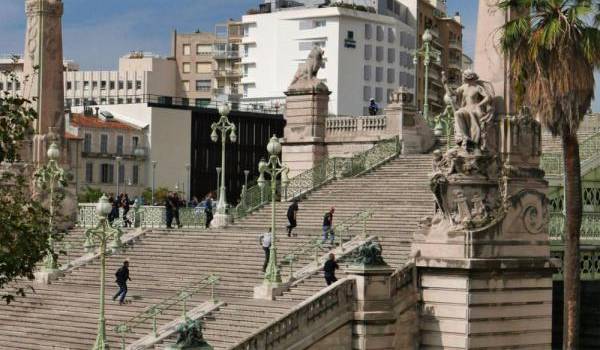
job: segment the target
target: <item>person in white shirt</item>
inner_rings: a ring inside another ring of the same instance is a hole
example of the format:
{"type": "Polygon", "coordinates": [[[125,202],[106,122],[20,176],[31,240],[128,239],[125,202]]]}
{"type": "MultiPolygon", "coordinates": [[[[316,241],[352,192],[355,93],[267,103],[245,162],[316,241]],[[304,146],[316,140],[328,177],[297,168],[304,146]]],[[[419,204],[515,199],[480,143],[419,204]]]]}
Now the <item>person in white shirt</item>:
{"type": "Polygon", "coordinates": [[[265,258],[262,271],[265,272],[269,261],[270,254],[270,250],[272,238],[271,229],[269,228],[267,232],[263,233],[260,237],[259,241],[261,246],[262,247],[265,254],[265,258]]]}

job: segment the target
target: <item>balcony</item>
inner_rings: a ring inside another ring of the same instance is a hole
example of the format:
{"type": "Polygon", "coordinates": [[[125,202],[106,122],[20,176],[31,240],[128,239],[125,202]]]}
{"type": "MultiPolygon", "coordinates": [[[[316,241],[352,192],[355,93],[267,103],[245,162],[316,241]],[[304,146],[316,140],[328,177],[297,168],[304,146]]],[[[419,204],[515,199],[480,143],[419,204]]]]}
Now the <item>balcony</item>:
{"type": "Polygon", "coordinates": [[[238,69],[219,69],[213,71],[216,78],[240,78],[242,75],[242,71],[238,69]]]}
{"type": "Polygon", "coordinates": [[[213,54],[214,59],[240,59],[241,57],[240,51],[214,51],[213,54]]]}
{"type": "Polygon", "coordinates": [[[449,47],[449,49],[454,50],[461,51],[462,53],[462,44],[460,41],[456,40],[450,40],[448,45],[449,47]]]}
{"type": "Polygon", "coordinates": [[[241,89],[237,88],[230,88],[224,87],[226,88],[213,88],[211,93],[215,96],[224,96],[222,95],[229,96],[239,96],[243,95],[241,89]]]}
{"type": "Polygon", "coordinates": [[[458,59],[452,59],[452,58],[448,60],[448,68],[451,69],[462,70],[462,61],[458,59]]]}

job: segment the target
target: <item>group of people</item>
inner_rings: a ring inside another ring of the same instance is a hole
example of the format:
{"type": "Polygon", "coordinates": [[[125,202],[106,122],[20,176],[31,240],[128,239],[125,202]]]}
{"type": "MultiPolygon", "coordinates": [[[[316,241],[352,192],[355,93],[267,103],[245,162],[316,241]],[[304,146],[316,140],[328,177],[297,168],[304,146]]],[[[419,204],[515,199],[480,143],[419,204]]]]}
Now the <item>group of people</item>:
{"type": "MultiPolygon", "coordinates": [[[[336,209],[332,207],[323,215],[322,233],[323,231],[322,241],[323,245],[329,239],[333,247],[335,236],[335,234],[333,227],[333,217],[336,209]]],[[[271,246],[272,244],[272,231],[270,227],[268,230],[259,237],[259,244],[263,250],[264,254],[264,260],[262,269],[263,273],[266,271],[270,257],[271,246]]],[[[324,266],[325,279],[328,286],[336,281],[335,272],[339,267],[335,259],[335,255],[331,253],[324,266]]],[[[297,214],[299,210],[298,200],[294,199],[292,203],[288,208],[287,213],[287,217],[289,224],[286,226],[288,237],[292,236],[293,229],[297,226],[297,214]]]]}
{"type": "MultiPolygon", "coordinates": [[[[179,216],[179,209],[186,206],[186,202],[175,192],[169,192],[165,200],[166,220],[166,225],[168,229],[172,229],[173,220],[178,228],[182,227],[179,216]]],[[[199,215],[201,210],[203,210],[205,215],[205,227],[209,229],[213,216],[213,198],[214,194],[211,192],[207,194],[203,203],[199,203],[197,197],[193,197],[187,204],[188,206],[196,209],[196,215],[199,215]]]]}
{"type": "Polygon", "coordinates": [[[111,193],[109,197],[109,201],[112,205],[112,209],[108,217],[109,223],[112,225],[114,221],[120,219],[120,208],[123,208],[122,221],[123,219],[123,227],[131,227],[133,224],[131,220],[129,219],[128,214],[130,210],[130,206],[134,203],[129,199],[128,193],[121,193],[117,196],[111,193]]]}

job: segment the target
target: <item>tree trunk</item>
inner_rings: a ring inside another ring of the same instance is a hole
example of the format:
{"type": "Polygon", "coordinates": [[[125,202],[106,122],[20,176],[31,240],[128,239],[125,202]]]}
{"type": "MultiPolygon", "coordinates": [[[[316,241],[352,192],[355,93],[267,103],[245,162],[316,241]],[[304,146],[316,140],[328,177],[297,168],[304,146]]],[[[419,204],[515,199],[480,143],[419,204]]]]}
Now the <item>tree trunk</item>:
{"type": "Polygon", "coordinates": [[[564,280],[564,307],[563,330],[563,349],[574,350],[579,348],[580,280],[580,263],[579,252],[580,230],[582,218],[582,197],[579,147],[577,136],[563,130],[562,142],[564,161],[564,185],[565,195],[563,203],[565,207],[565,239],[563,272],[564,280]]]}

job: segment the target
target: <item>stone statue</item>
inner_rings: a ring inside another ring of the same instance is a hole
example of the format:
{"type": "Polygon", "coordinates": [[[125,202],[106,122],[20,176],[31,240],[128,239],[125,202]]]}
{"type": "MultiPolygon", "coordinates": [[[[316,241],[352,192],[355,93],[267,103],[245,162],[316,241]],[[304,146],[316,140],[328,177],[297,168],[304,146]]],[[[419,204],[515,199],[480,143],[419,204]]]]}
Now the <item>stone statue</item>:
{"type": "Polygon", "coordinates": [[[202,325],[200,320],[194,320],[188,319],[180,324],[177,328],[178,335],[175,346],[171,346],[170,349],[174,350],[179,349],[183,350],[184,349],[212,350],[213,349],[203,338],[202,329],[202,325]]]}
{"type": "Polygon", "coordinates": [[[300,64],[288,89],[300,89],[321,88],[325,87],[321,80],[317,79],[317,74],[320,68],[324,67],[324,52],[319,46],[314,46],[310,52],[305,62],[305,63],[300,64]]]}
{"type": "Polygon", "coordinates": [[[493,89],[489,83],[480,80],[477,74],[470,70],[463,71],[463,84],[453,92],[448,85],[444,74],[443,77],[443,82],[448,95],[456,98],[457,105],[454,109],[455,131],[455,142],[466,150],[474,150],[476,154],[487,148],[487,127],[493,122],[494,118],[493,100],[494,96],[493,89]]]}
{"type": "Polygon", "coordinates": [[[358,249],[357,255],[354,261],[355,264],[369,266],[374,266],[387,265],[382,256],[382,247],[378,242],[370,241],[358,249]]]}

